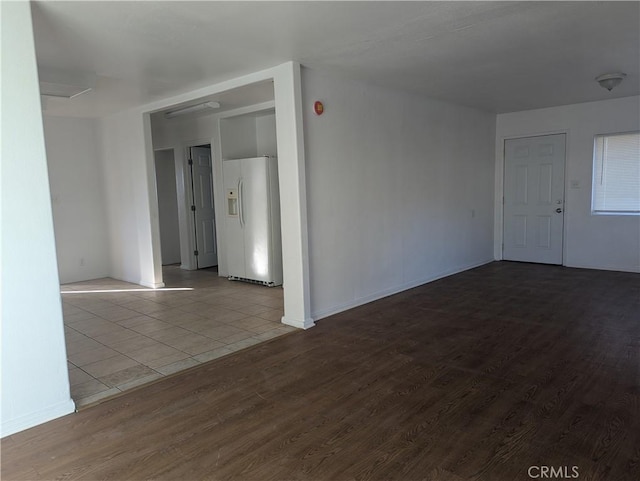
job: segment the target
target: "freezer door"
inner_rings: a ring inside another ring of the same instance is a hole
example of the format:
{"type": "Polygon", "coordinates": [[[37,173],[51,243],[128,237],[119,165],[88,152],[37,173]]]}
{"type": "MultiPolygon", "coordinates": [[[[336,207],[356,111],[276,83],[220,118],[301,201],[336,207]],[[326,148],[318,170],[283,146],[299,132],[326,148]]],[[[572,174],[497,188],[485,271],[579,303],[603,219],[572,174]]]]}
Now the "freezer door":
{"type": "Polygon", "coordinates": [[[270,209],[271,201],[269,193],[269,179],[268,158],[259,157],[242,160],[242,170],[240,186],[240,196],[241,216],[244,232],[244,252],[245,278],[265,282],[272,282],[271,265],[271,228],[270,209]]]}
{"type": "Polygon", "coordinates": [[[225,239],[228,276],[246,278],[245,257],[244,229],[242,224],[243,218],[243,210],[241,193],[242,183],[242,173],[241,169],[242,163],[240,160],[223,161],[223,177],[225,196],[225,212],[224,216],[225,226],[225,239]]]}

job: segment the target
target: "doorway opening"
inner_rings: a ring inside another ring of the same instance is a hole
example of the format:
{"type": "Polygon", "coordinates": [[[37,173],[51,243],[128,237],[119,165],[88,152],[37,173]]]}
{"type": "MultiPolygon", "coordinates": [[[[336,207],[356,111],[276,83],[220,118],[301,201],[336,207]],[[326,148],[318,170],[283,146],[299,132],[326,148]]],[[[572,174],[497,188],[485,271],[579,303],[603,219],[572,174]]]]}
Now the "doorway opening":
{"type": "MultiPolygon", "coordinates": [[[[145,126],[145,144],[147,149],[174,148],[181,161],[182,189],[179,193],[179,202],[188,202],[185,154],[185,144],[195,146],[211,142],[214,168],[214,177],[217,215],[218,271],[221,277],[228,277],[224,224],[220,222],[224,215],[224,187],[221,183],[223,159],[242,158],[271,154],[264,146],[277,145],[279,185],[287,186],[285,202],[280,202],[282,243],[286,246],[287,254],[283,259],[283,283],[286,287],[284,324],[305,329],[314,326],[311,311],[308,260],[307,224],[305,204],[306,193],[300,64],[289,62],[248,76],[199,90],[197,95],[175,97],[175,102],[159,102],[144,114],[145,126]],[[186,108],[211,102],[219,107],[213,111],[186,111],[186,108]],[[251,147],[252,155],[230,152],[237,147],[251,147]],[[271,113],[251,119],[249,114],[261,111],[271,113]],[[229,121],[230,117],[243,118],[238,123],[229,121]],[[181,109],[182,115],[166,115],[181,109]],[[204,139],[204,142],[191,142],[195,139],[204,139]],[[232,127],[231,132],[225,127],[232,127]]],[[[162,275],[158,229],[154,222],[155,199],[151,198],[151,232],[154,279],[161,283],[162,275]]],[[[191,217],[181,216],[182,260],[192,257],[185,251],[191,244],[183,237],[189,234],[188,223],[191,217]]],[[[194,265],[182,265],[183,269],[195,269],[194,265]]]]}
{"type": "Polygon", "coordinates": [[[179,218],[175,160],[174,149],[157,150],[154,153],[156,176],[156,184],[158,204],[161,252],[162,266],[177,264],[181,263],[181,256],[179,226],[179,218]]]}

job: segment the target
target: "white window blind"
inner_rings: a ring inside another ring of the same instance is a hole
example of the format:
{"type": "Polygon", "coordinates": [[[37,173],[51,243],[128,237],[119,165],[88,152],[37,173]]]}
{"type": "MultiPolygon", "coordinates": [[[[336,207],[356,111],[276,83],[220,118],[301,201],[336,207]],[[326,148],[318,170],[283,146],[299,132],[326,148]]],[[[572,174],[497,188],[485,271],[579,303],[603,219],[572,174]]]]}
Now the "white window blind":
{"type": "Polygon", "coordinates": [[[615,134],[596,135],[594,145],[594,167],[592,201],[592,209],[593,213],[618,214],[640,214],[640,132],[615,134]]]}

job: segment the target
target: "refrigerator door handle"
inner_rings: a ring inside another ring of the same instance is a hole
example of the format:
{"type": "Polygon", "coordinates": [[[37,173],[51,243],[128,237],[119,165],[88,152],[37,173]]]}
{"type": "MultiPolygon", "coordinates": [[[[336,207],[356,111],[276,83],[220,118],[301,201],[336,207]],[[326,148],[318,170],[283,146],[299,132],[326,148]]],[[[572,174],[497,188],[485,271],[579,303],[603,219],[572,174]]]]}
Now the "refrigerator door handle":
{"type": "Polygon", "coordinates": [[[239,212],[239,219],[241,227],[244,227],[243,204],[244,204],[243,191],[243,180],[241,177],[238,182],[238,196],[239,204],[238,208],[239,212]]]}

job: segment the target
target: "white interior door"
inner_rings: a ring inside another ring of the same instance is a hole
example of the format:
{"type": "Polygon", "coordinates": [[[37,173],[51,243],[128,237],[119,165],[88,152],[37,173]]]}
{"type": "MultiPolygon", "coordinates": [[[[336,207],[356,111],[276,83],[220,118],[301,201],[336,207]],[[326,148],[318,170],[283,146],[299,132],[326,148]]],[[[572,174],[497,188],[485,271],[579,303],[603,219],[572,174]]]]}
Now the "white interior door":
{"type": "Polygon", "coordinates": [[[553,135],[505,140],[504,194],[503,259],[508,260],[562,265],[563,251],[564,196],[565,133],[553,135]]]}
{"type": "Polygon", "coordinates": [[[192,210],[194,215],[194,219],[196,246],[195,247],[197,268],[204,268],[218,265],[213,186],[213,170],[211,152],[210,147],[191,147],[191,165],[193,196],[192,210]]]}

